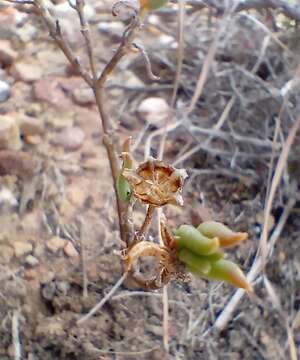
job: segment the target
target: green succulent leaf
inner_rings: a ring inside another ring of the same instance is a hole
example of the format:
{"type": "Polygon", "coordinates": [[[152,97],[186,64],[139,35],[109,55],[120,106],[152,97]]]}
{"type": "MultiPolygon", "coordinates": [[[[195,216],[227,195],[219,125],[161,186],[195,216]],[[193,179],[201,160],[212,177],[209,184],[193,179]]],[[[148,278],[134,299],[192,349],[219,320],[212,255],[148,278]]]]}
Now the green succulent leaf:
{"type": "Polygon", "coordinates": [[[190,225],[181,225],[175,232],[175,237],[177,244],[179,248],[185,248],[198,255],[208,255],[213,254],[217,252],[219,248],[219,242],[218,238],[209,238],[203,235],[194,227],[190,225]]]}
{"type": "Polygon", "coordinates": [[[131,189],[130,185],[126,179],[122,174],[120,174],[117,179],[116,185],[117,187],[117,191],[118,197],[122,200],[120,201],[126,202],[126,203],[130,201],[132,193],[132,189],[131,189]]]}
{"type": "Polygon", "coordinates": [[[230,261],[223,259],[211,263],[211,267],[210,272],[206,273],[200,270],[194,266],[188,265],[187,268],[188,271],[197,276],[208,279],[215,280],[224,281],[233,285],[239,288],[245,289],[247,291],[252,291],[252,287],[251,287],[241,269],[234,263],[230,261]]]}
{"type": "Polygon", "coordinates": [[[226,247],[233,246],[237,244],[241,241],[246,239],[248,235],[247,233],[237,232],[232,231],[230,228],[223,224],[219,222],[213,221],[207,221],[200,224],[197,229],[204,235],[211,238],[218,237],[220,242],[220,246],[222,247],[226,247]]]}
{"type": "Polygon", "coordinates": [[[205,256],[196,255],[192,252],[187,249],[183,249],[179,251],[179,255],[178,256],[179,260],[195,269],[198,269],[196,270],[202,272],[205,274],[209,273],[211,269],[211,261],[207,260],[205,256]]]}

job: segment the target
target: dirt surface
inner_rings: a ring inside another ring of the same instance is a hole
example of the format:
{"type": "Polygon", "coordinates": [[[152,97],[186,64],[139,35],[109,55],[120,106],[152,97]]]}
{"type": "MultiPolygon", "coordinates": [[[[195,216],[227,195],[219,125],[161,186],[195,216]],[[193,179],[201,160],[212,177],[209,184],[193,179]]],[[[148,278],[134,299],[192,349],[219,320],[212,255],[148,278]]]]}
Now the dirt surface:
{"type": "MultiPolygon", "coordinates": [[[[114,198],[106,153],[101,141],[101,126],[93,96],[84,83],[72,70],[35,15],[0,4],[0,79],[11,86],[8,98],[0,103],[1,120],[6,127],[0,132],[0,184],[0,360],[17,359],[15,344],[19,342],[23,359],[152,359],[290,359],[293,348],[300,357],[300,343],[299,154],[299,137],[290,154],[289,163],[273,205],[270,229],[275,229],[293,198],[293,203],[266,268],[272,291],[264,286],[261,276],[256,280],[254,296],[244,296],[227,327],[220,333],[212,326],[235,290],[231,286],[193,278],[186,284],[173,282],[168,285],[169,301],[169,355],[164,351],[162,343],[163,331],[162,323],[163,309],[161,291],[149,292],[123,285],[96,315],[80,326],[76,325],[77,320],[99,302],[122,275],[122,265],[117,251],[121,249],[114,198]],[[82,255],[86,264],[86,271],[89,282],[87,298],[82,295],[82,255]],[[16,321],[18,325],[18,342],[14,328],[16,321]]],[[[282,100],[280,91],[293,76],[299,56],[299,29],[282,30],[277,33],[280,43],[242,17],[234,17],[222,34],[212,71],[193,112],[187,116],[185,107],[190,101],[209,45],[221,20],[212,18],[202,11],[190,14],[186,21],[186,52],[172,124],[179,120],[183,123],[168,134],[164,158],[180,167],[185,167],[190,175],[184,188],[185,208],[168,207],[165,212],[172,227],[188,222],[196,225],[208,218],[223,221],[236,229],[249,232],[249,239],[229,254],[247,273],[255,257],[262,228],[264,207],[274,132],[282,100]],[[218,133],[207,133],[199,128],[213,128],[230,100],[234,99],[225,124],[218,133]],[[187,151],[199,149],[188,157],[187,151]]],[[[133,53],[121,63],[115,76],[108,85],[106,107],[114,122],[115,140],[118,145],[130,134],[135,140],[144,134],[135,151],[136,160],[142,161],[147,146],[153,156],[157,156],[158,138],[154,138],[149,149],[149,135],[164,125],[164,120],[152,117],[151,124],[137,111],[142,100],[155,96],[169,102],[176,69],[176,52],[175,48],[176,14],[151,15],[138,39],[149,52],[154,74],[161,76],[159,84],[148,81],[142,59],[133,53]]],[[[103,66],[117,45],[124,26],[102,10],[99,4],[90,4],[89,8],[99,68],[103,66]]],[[[60,5],[58,15],[73,47],[81,54],[82,61],[87,65],[77,21],[72,10],[67,11],[60,5]]],[[[288,110],[282,115],[275,161],[300,108],[298,86],[289,97],[288,110]]],[[[135,221],[140,224],[145,209],[137,206],[135,221]]],[[[156,239],[157,233],[154,227],[150,234],[156,239]]]]}

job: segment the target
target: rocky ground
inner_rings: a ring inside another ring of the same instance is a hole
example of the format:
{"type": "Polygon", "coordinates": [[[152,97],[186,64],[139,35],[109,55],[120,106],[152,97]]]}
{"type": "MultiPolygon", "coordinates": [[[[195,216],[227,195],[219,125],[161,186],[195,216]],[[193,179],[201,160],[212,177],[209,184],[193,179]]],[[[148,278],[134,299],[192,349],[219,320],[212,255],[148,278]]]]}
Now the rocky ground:
{"type": "MultiPolygon", "coordinates": [[[[296,198],[267,267],[267,272],[279,304],[273,300],[259,278],[252,297],[244,297],[228,326],[220,334],[211,327],[235,290],[230,286],[196,279],[187,284],[172,283],[168,286],[170,314],[169,325],[169,355],[162,348],[162,292],[147,292],[122,286],[98,314],[79,327],[75,322],[99,301],[123,274],[119,254],[120,244],[114,199],[106,154],[101,142],[101,126],[92,93],[67,63],[36,16],[1,3],[0,12],[0,296],[0,360],[16,359],[16,342],[20,345],[23,359],[188,359],[296,359],[289,355],[292,348],[300,355],[300,292],[298,171],[299,157],[297,145],[291,154],[291,160],[273,209],[270,229],[275,229],[291,198],[296,198]],[[89,285],[87,298],[82,293],[82,255],[85,262],[89,285]]],[[[263,87],[280,90],[291,77],[296,66],[297,50],[294,31],[283,41],[292,48],[292,53],[273,47],[265,56],[266,60],[253,82],[244,78],[240,69],[255,65],[250,57],[259,41],[244,28],[231,34],[218,54],[219,67],[208,80],[206,93],[199,99],[192,121],[167,136],[165,156],[168,161],[175,162],[188,151],[207,139],[208,135],[198,134],[196,145],[192,126],[207,126],[221,114],[220,108],[231,95],[227,86],[237,87],[241,106],[233,107],[229,127],[243,136],[262,140],[249,144],[236,138],[221,138],[212,141],[211,146],[197,152],[177,164],[188,169],[190,177],[185,186],[185,208],[171,207],[165,210],[172,226],[187,222],[196,225],[202,220],[213,217],[250,234],[249,239],[230,254],[247,272],[255,256],[263,221],[263,212],[274,123],[274,117],[266,118],[266,112],[275,116],[279,109],[275,94],[263,95],[263,87]],[[234,63],[236,76],[229,81],[215,75],[217,71],[231,71],[229,64],[234,63]],[[244,41],[245,47],[238,48],[239,41],[244,41]]],[[[142,160],[149,136],[162,125],[170,97],[176,65],[176,41],[173,32],[157,17],[153,15],[139,39],[150,51],[154,74],[161,75],[162,83],[151,85],[145,74],[145,70],[133,55],[123,61],[114,79],[108,84],[106,106],[112,118],[119,144],[129,135],[141,140],[136,149],[136,159],[142,160]]],[[[97,4],[87,6],[87,15],[92,25],[96,54],[100,68],[107,61],[119,41],[123,26],[97,4]]],[[[194,33],[188,32],[186,37],[190,53],[186,60],[177,103],[178,117],[183,117],[182,106],[191,96],[211,32],[203,33],[203,46],[198,49],[193,45],[200,28],[198,22],[194,33]]],[[[82,54],[83,48],[78,25],[67,3],[59,3],[56,10],[62,26],[74,49],[82,54]]],[[[279,141],[282,145],[292,121],[284,118],[279,141]]],[[[299,106],[296,93],[290,104],[289,113],[292,119],[299,106]]],[[[175,14],[167,15],[169,23],[176,27],[175,14]]],[[[141,222],[143,209],[138,207],[135,220],[141,222]]],[[[156,155],[156,137],[149,148],[156,155]]],[[[188,24],[194,24],[193,13],[188,24]]]]}

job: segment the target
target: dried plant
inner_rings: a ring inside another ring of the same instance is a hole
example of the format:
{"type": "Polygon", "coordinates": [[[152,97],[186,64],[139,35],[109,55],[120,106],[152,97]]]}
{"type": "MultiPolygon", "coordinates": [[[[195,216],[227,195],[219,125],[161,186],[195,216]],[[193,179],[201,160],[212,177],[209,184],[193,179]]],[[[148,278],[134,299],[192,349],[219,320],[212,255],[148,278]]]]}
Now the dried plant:
{"type": "Polygon", "coordinates": [[[126,140],[123,146],[121,157],[124,162],[120,165],[118,153],[116,146],[110,117],[105,108],[103,98],[103,92],[107,79],[111,75],[122,58],[128,54],[140,50],[146,60],[147,73],[153,76],[147,54],[144,49],[133,43],[135,36],[141,29],[143,18],[148,11],[164,5],[165,0],[152,0],[139,2],[132,0],[122,0],[115,3],[112,8],[112,13],[128,23],[118,48],[100,74],[98,72],[88,25],[84,13],[84,0],[76,0],[75,4],[70,1],[70,6],[77,12],[81,26],[81,30],[89,60],[89,71],[84,67],[71,49],[63,34],[59,21],[52,16],[43,0],[8,0],[14,3],[32,5],[47,27],[51,36],[67,58],[75,70],[89,86],[93,91],[98,109],[102,126],[102,140],[107,152],[116,198],[120,236],[126,247],[120,253],[124,262],[125,274],[131,277],[138,285],[148,289],[155,289],[166,285],[171,279],[186,280],[188,273],[204,278],[225,281],[248,291],[252,289],[239,267],[235,264],[225,259],[223,249],[237,244],[248,237],[246,233],[236,233],[224,225],[213,221],[200,224],[198,228],[188,225],[182,225],[174,230],[170,230],[166,219],[162,217],[160,226],[162,245],[155,244],[147,240],[147,233],[152,222],[154,213],[157,209],[170,204],[183,206],[182,190],[187,173],[184,169],[177,169],[165,162],[151,158],[135,167],[130,151],[130,139],[126,140]],[[158,261],[158,265],[152,278],[148,279],[136,272],[138,259],[147,256],[153,257],[158,261]],[[139,201],[148,208],[141,229],[131,232],[132,214],[131,209],[135,201],[139,201]]]}

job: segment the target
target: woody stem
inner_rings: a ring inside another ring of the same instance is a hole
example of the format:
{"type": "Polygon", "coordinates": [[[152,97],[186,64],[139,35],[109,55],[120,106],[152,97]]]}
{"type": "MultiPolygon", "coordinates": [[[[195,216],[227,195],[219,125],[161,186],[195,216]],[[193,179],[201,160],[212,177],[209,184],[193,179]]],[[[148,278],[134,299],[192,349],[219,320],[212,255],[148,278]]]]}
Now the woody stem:
{"type": "Polygon", "coordinates": [[[151,225],[155,209],[156,208],[152,205],[149,205],[147,211],[144,221],[140,229],[137,233],[135,237],[134,241],[140,241],[146,236],[150,226],[151,225]]]}

